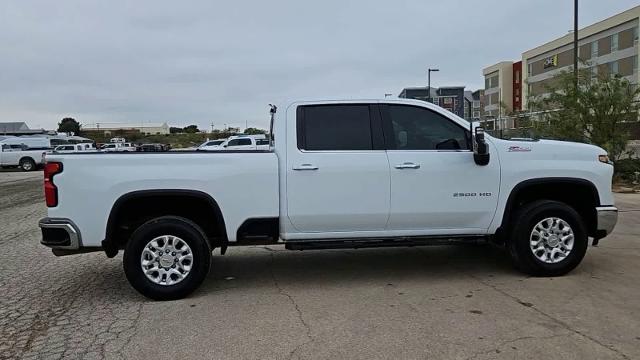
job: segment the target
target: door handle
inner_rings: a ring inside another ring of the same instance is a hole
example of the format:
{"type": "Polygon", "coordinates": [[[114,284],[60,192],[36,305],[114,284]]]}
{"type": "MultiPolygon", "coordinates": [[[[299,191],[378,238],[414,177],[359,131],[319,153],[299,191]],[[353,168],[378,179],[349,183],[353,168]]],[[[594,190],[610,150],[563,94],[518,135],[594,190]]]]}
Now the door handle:
{"type": "Polygon", "coordinates": [[[394,167],[397,169],[419,169],[421,165],[410,162],[404,162],[406,163],[399,164],[394,167]]]}
{"type": "Polygon", "coordinates": [[[293,170],[299,171],[312,170],[316,170],[320,169],[316,166],[306,163],[308,164],[301,164],[300,166],[296,167],[293,168],[293,170]]]}

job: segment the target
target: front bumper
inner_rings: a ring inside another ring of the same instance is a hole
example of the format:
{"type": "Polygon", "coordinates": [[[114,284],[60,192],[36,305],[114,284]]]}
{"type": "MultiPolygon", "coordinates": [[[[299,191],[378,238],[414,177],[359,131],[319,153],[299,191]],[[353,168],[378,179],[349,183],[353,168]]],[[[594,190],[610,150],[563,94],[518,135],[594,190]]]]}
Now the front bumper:
{"type": "Polygon", "coordinates": [[[42,233],[42,237],[41,244],[53,249],[70,250],[78,250],[81,246],[81,238],[80,233],[76,225],[71,220],[63,218],[47,218],[40,219],[39,223],[42,233]]]}
{"type": "Polygon", "coordinates": [[[613,230],[617,222],[618,214],[618,209],[614,206],[603,206],[601,207],[596,207],[597,221],[597,227],[596,238],[599,239],[604,237],[610,234],[613,230]]]}

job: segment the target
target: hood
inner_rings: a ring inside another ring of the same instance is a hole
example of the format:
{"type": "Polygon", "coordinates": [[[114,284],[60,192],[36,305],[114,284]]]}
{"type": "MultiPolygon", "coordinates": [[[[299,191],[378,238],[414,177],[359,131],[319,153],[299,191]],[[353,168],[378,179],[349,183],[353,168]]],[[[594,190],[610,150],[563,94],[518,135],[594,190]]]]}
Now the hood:
{"type": "Polygon", "coordinates": [[[592,161],[597,160],[599,155],[607,155],[606,150],[594,145],[589,144],[565,141],[549,140],[517,140],[504,140],[491,137],[487,137],[494,145],[500,154],[519,154],[524,157],[542,158],[552,160],[587,160],[592,161]]]}

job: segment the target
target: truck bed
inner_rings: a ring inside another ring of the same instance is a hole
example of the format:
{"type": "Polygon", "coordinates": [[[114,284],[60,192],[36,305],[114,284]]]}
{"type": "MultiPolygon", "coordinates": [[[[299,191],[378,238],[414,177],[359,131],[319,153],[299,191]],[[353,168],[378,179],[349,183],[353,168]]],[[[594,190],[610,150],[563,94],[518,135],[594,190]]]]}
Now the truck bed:
{"type": "Polygon", "coordinates": [[[278,186],[278,163],[276,153],[268,151],[187,151],[183,152],[141,153],[84,153],[47,155],[47,161],[63,162],[63,171],[52,179],[58,190],[59,205],[49,209],[49,217],[72,218],[81,235],[82,247],[99,247],[105,235],[109,214],[116,201],[125,194],[139,191],[168,190],[182,190],[199,191],[214,198],[223,214],[229,242],[235,241],[238,227],[247,219],[277,217],[279,209],[278,186]]]}

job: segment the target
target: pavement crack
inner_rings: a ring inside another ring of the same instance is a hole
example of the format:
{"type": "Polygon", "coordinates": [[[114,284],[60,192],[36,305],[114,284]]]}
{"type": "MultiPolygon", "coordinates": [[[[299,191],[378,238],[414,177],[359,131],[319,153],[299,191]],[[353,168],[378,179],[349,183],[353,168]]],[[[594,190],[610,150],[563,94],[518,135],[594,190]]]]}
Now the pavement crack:
{"type": "Polygon", "coordinates": [[[270,251],[271,264],[270,265],[270,272],[274,285],[280,294],[286,297],[293,306],[296,312],[298,319],[305,329],[305,335],[307,338],[307,340],[297,346],[288,354],[287,358],[289,359],[293,358],[300,349],[309,344],[313,342],[314,340],[311,334],[311,329],[308,323],[305,321],[301,310],[294,298],[281,287],[274,272],[274,253],[276,251],[269,249],[270,251]]]}
{"type": "Polygon", "coordinates": [[[586,339],[620,356],[624,359],[632,359],[628,355],[617,349],[613,345],[608,345],[593,337],[579,330],[574,328],[568,323],[553,316],[534,306],[533,304],[526,302],[502,289],[475,276],[473,274],[469,274],[469,276],[482,284],[507,297],[515,301],[521,305],[527,307],[557,324],[569,331],[586,339]]]}

